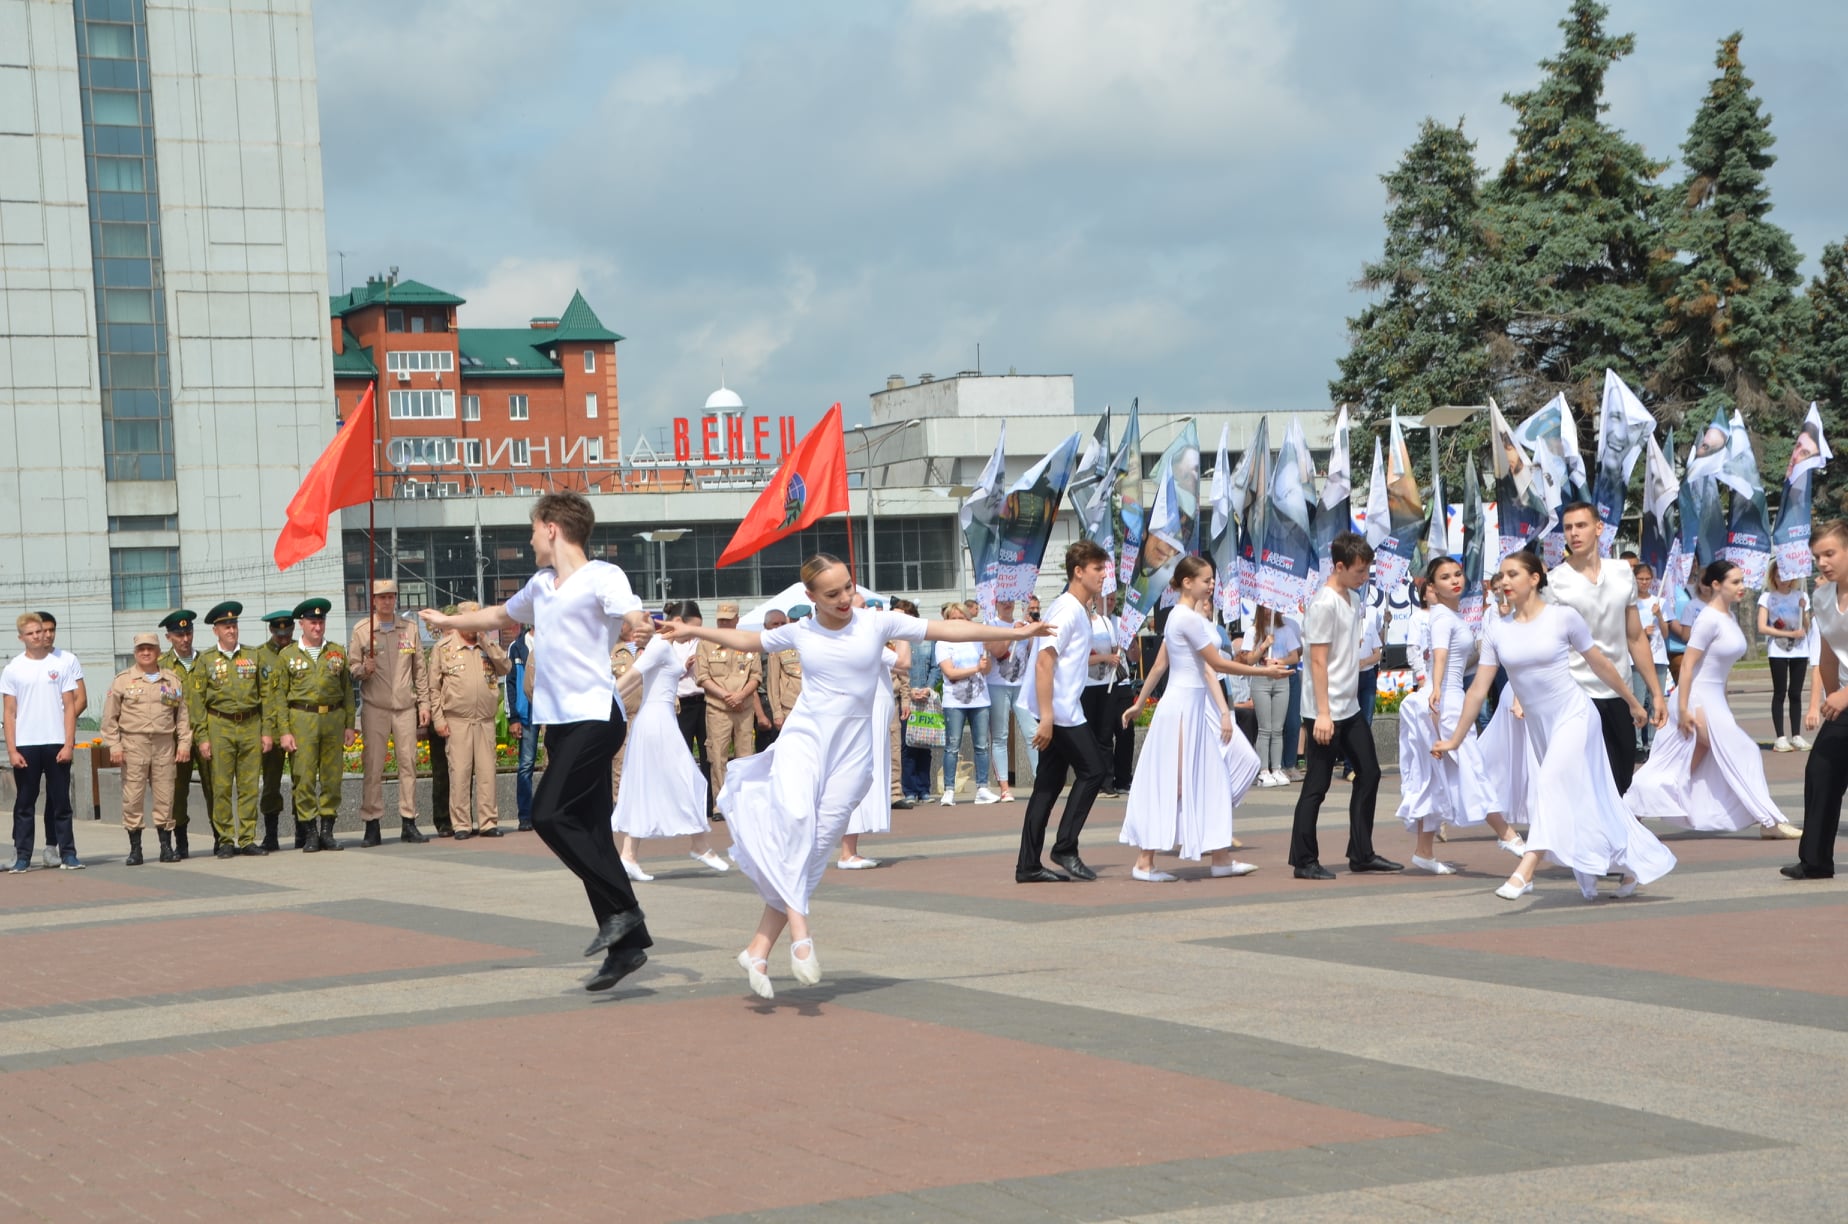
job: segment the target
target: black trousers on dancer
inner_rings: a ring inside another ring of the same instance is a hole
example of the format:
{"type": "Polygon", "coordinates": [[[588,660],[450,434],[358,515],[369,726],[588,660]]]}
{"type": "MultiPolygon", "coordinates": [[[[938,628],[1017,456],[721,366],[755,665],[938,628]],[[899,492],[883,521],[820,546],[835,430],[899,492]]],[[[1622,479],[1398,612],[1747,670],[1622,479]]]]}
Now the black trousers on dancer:
{"type": "Polygon", "coordinates": [[[1636,729],[1627,700],[1621,697],[1592,699],[1600,720],[1602,738],[1605,744],[1612,774],[1620,794],[1626,793],[1630,787],[1636,764],[1636,729]]]}
{"type": "Polygon", "coordinates": [[[1052,850],[1055,856],[1077,855],[1079,836],[1111,766],[1090,726],[1071,727],[1052,725],[1051,741],[1039,754],[1039,762],[1025,813],[1017,872],[1029,872],[1042,868],[1041,856],[1052,807],[1071,770],[1076,772],[1052,850]]]}
{"type": "Polygon", "coordinates": [[[1844,797],[1848,792],[1848,716],[1822,721],[1806,764],[1804,792],[1804,822],[1799,849],[1799,861],[1812,874],[1826,877],[1834,874],[1834,847],[1839,828],[1844,797]]]}
{"type": "MultiPolygon", "coordinates": [[[[632,886],[622,865],[610,825],[610,781],[612,761],[626,734],[626,722],[620,705],[613,705],[609,719],[556,725],[546,728],[547,766],[534,793],[533,828],[558,859],[582,881],[598,926],[615,913],[638,909],[632,886]]],[[[653,946],[645,926],[640,924],[615,946],[636,949],[653,946]]]]}
{"type": "MultiPolygon", "coordinates": [[[[1330,744],[1319,744],[1313,734],[1308,735],[1305,776],[1294,813],[1289,862],[1295,868],[1319,862],[1319,844],[1316,826],[1320,810],[1332,782],[1336,760],[1340,758],[1355,775],[1350,802],[1350,836],[1346,854],[1351,865],[1365,863],[1375,857],[1372,834],[1381,774],[1371,728],[1362,712],[1334,722],[1330,744]]],[[[1313,728],[1310,720],[1305,719],[1304,726],[1313,728]]]]}

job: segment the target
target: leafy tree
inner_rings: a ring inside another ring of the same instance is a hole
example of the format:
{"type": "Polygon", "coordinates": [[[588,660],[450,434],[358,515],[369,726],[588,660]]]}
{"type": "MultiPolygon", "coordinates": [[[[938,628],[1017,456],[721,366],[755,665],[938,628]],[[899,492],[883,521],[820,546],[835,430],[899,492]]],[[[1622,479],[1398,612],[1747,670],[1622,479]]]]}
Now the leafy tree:
{"type": "Polygon", "coordinates": [[[1739,409],[1767,441],[1762,457],[1768,482],[1774,489],[1788,458],[1774,440],[1792,433],[1806,404],[1785,378],[1785,368],[1792,365],[1800,257],[1789,234],[1768,219],[1772,205],[1764,174],[1775,161],[1769,115],[1762,112],[1739,58],[1740,33],[1722,39],[1715,62],[1719,70],[1692,122],[1682,150],[1686,174],[1678,190],[1664,200],[1664,250],[1658,252],[1654,276],[1662,302],[1656,331],[1662,342],[1656,369],[1647,384],[1664,418],[1710,420],[1715,409],[1739,409]]]}
{"type": "MultiPolygon", "coordinates": [[[[1848,515],[1848,242],[1828,244],[1823,250],[1820,273],[1812,279],[1800,303],[1797,319],[1794,381],[1804,401],[1818,401],[1831,447],[1841,456],[1817,477],[1812,493],[1816,514],[1848,515]]],[[[1776,456],[1781,463],[1788,455],[1776,456]]]]}

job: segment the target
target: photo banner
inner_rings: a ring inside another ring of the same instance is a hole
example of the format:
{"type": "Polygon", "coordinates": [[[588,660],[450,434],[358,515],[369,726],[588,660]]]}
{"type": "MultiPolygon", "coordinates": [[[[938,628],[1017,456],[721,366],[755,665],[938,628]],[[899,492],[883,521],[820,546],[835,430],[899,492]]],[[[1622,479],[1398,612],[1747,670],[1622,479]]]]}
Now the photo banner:
{"type": "Polygon", "coordinates": [[[1389,594],[1408,578],[1419,543],[1426,527],[1424,504],[1396,408],[1392,414],[1386,460],[1387,530],[1385,538],[1377,545],[1373,581],[1389,594]]]}
{"type": "Polygon", "coordinates": [[[1034,593],[1041,565],[1078,454],[1081,436],[1074,432],[1067,441],[1029,468],[1007,491],[996,531],[996,580],[985,589],[978,584],[977,597],[985,616],[993,619],[997,601],[1024,601],[1034,593]]]}
{"type": "Polygon", "coordinates": [[[1825,467],[1832,454],[1825,437],[1819,407],[1813,403],[1798,434],[1784,480],[1778,515],[1772,529],[1773,556],[1783,579],[1801,579],[1809,576],[1813,566],[1809,543],[1812,520],[1812,474],[1825,467]]]}
{"type": "Polygon", "coordinates": [[[1461,556],[1465,585],[1459,601],[1459,611],[1474,632],[1479,632],[1484,608],[1485,595],[1483,587],[1485,556],[1489,548],[1487,515],[1480,491],[1480,481],[1473,453],[1466,456],[1464,499],[1461,510],[1463,533],[1461,556]]]}
{"type": "Polygon", "coordinates": [[[1549,519],[1536,470],[1497,404],[1491,398],[1491,464],[1495,487],[1498,529],[1498,546],[1495,558],[1496,565],[1509,554],[1527,547],[1537,540],[1548,524],[1549,519]]]}
{"type": "Polygon", "coordinates": [[[1670,462],[1651,434],[1645,444],[1646,459],[1639,559],[1655,573],[1659,589],[1672,590],[1685,581],[1685,571],[1682,565],[1676,511],[1680,487],[1670,462]]]}
{"type": "Polygon", "coordinates": [[[1005,504],[1005,451],[1006,423],[1004,419],[996,445],[974,488],[965,498],[959,510],[959,519],[969,552],[971,571],[980,602],[984,589],[991,593],[986,607],[991,607],[999,560],[999,525],[1005,504]]]}
{"type": "Polygon", "coordinates": [[[1110,514],[1113,464],[1114,456],[1109,443],[1110,410],[1107,405],[1076,461],[1067,492],[1067,498],[1078,521],[1080,536],[1098,543],[1111,553],[1114,543],[1110,514]]]}
{"type": "Polygon", "coordinates": [[[1310,500],[1304,477],[1305,470],[1310,468],[1310,457],[1300,422],[1293,417],[1271,468],[1268,508],[1250,572],[1250,594],[1259,604],[1279,610],[1297,610],[1306,605],[1317,576],[1310,510],[1310,500]]]}
{"type": "Polygon", "coordinates": [[[1142,545],[1145,526],[1139,409],[1139,399],[1134,399],[1125,431],[1112,464],[1115,478],[1111,494],[1112,533],[1114,544],[1111,551],[1116,563],[1109,572],[1103,589],[1106,595],[1127,586],[1142,545]]]}
{"type": "Polygon", "coordinates": [[[1514,437],[1539,473],[1539,483],[1548,523],[1541,536],[1542,554],[1549,569],[1564,560],[1564,541],[1558,525],[1560,507],[1570,501],[1590,500],[1583,459],[1578,450],[1576,428],[1569,405],[1563,394],[1559,394],[1514,429],[1514,437]]]}
{"type": "Polygon", "coordinates": [[[1653,438],[1654,418],[1630,388],[1611,369],[1606,369],[1601,408],[1593,501],[1601,520],[1600,552],[1609,555],[1624,512],[1628,486],[1644,449],[1645,441],[1653,438]]]}
{"type": "MultiPolygon", "coordinates": [[[[1213,562],[1215,582],[1214,605],[1223,623],[1230,624],[1240,619],[1241,601],[1239,574],[1238,519],[1235,497],[1242,496],[1242,481],[1235,481],[1235,472],[1230,463],[1229,447],[1230,425],[1223,423],[1213,475],[1209,488],[1210,515],[1206,537],[1208,554],[1213,562]]],[[[1240,469],[1245,468],[1245,456],[1241,456],[1240,469]]]]}
{"type": "MultiPolygon", "coordinates": [[[[1235,496],[1242,489],[1243,501],[1239,512],[1238,535],[1238,555],[1240,591],[1250,592],[1254,581],[1257,556],[1269,511],[1270,461],[1268,446],[1268,416],[1260,417],[1252,439],[1235,472],[1235,496]]],[[[1255,598],[1247,593],[1246,599],[1255,598]]]]}
{"type": "Polygon", "coordinates": [[[1740,413],[1736,409],[1729,420],[1726,459],[1718,479],[1732,490],[1731,510],[1726,529],[1726,541],[1719,556],[1740,566],[1744,573],[1748,588],[1762,590],[1771,555],[1770,524],[1764,486],[1750,434],[1740,413]]]}
{"type": "Polygon", "coordinates": [[[1330,571],[1329,546],[1334,537],[1353,528],[1350,440],[1351,427],[1348,409],[1344,404],[1338,411],[1327,467],[1327,475],[1320,495],[1313,507],[1312,526],[1314,563],[1317,575],[1325,578],[1330,571]]]}
{"type": "Polygon", "coordinates": [[[1180,558],[1198,550],[1200,451],[1195,423],[1189,419],[1159,460],[1154,480],[1159,506],[1151,508],[1129,585],[1120,603],[1119,619],[1128,637],[1163,604],[1169,581],[1180,558]]]}

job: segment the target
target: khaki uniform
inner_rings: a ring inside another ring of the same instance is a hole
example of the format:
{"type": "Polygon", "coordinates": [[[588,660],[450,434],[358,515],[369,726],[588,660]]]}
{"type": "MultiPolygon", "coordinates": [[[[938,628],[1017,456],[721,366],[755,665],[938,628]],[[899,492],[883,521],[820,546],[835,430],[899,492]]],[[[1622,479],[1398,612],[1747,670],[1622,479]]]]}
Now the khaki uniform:
{"type": "Polygon", "coordinates": [[[120,753],[124,829],[137,832],[143,828],[143,803],[150,788],[153,796],[153,823],[158,830],[174,828],[173,804],[177,751],[182,744],[191,749],[191,724],[183,678],[161,667],[151,677],[136,666],[117,674],[106,693],[100,735],[113,754],[120,753]]]}
{"type": "Polygon", "coordinates": [[[726,763],[733,758],[755,754],[754,719],[754,696],[762,671],[760,656],[755,652],[742,652],[700,641],[692,661],[693,679],[707,692],[705,742],[710,772],[711,795],[715,797],[723,790],[726,763]],[[715,685],[725,693],[745,695],[744,705],[734,711],[712,694],[709,685],[715,685]]]}
{"type": "Polygon", "coordinates": [[[261,666],[253,650],[240,645],[233,655],[227,656],[218,647],[201,653],[189,696],[192,725],[206,727],[203,736],[195,732],[196,741],[209,744],[212,752],[213,824],[219,841],[242,847],[253,843],[256,836],[262,737],[264,730],[261,666]]]}
{"type": "Polygon", "coordinates": [[[292,806],[297,824],[338,817],[344,770],[345,732],[354,725],[354,704],[347,652],[335,642],[325,642],[317,658],[297,641],[280,651],[265,694],[265,715],[270,734],[278,741],[284,733],[294,737],[295,751],[289,755],[292,806]]]}
{"type": "MultiPolygon", "coordinates": [[[[192,779],[196,771],[199,778],[207,824],[211,823],[213,810],[212,763],[201,758],[197,751],[197,743],[204,735],[204,725],[190,719],[190,700],[187,701],[193,738],[193,748],[188,761],[176,764],[173,809],[174,828],[184,830],[189,826],[189,798],[192,779]]],[[[197,665],[202,656],[196,650],[190,661],[181,661],[171,648],[159,655],[158,666],[181,678],[184,700],[196,678],[197,665]]]]}
{"type": "Polygon", "coordinates": [[[425,662],[416,626],[407,618],[397,618],[389,627],[379,628],[370,616],[353,631],[347,652],[355,675],[360,676],[362,763],[364,774],[361,819],[368,822],[379,820],[383,815],[384,768],[387,738],[394,741],[398,765],[400,818],[406,821],[416,820],[416,751],[419,716],[429,711],[429,694],[425,662]]]}
{"type": "Polygon", "coordinates": [[[449,633],[431,651],[429,689],[433,727],[441,734],[446,732],[450,791],[450,821],[457,832],[494,829],[497,825],[497,780],[495,756],[495,733],[500,700],[500,678],[511,670],[511,662],[503,648],[484,639],[472,646],[456,633],[449,633]],[[478,824],[470,817],[470,788],[473,783],[478,824]]]}
{"type": "MultiPolygon", "coordinates": [[[[612,674],[618,681],[634,667],[637,656],[631,644],[625,642],[617,645],[612,651],[610,658],[612,674]]],[[[612,763],[612,802],[619,787],[629,738],[625,735],[623,747],[617,752],[612,763]]],[[[620,697],[626,718],[631,721],[639,710],[642,698],[642,690],[638,686],[630,695],[620,697]]]]}
{"type": "MultiPolygon", "coordinates": [[[[267,823],[272,818],[279,817],[283,810],[282,779],[287,755],[278,743],[273,743],[271,751],[262,754],[259,811],[267,823]]],[[[280,653],[267,636],[262,643],[253,648],[266,683],[275,671],[280,653]]],[[[272,732],[273,739],[279,739],[279,732],[272,732]]]]}
{"type": "Polygon", "coordinates": [[[798,652],[792,649],[768,655],[765,663],[766,685],[772,719],[779,727],[793,709],[802,687],[802,668],[798,652]]]}

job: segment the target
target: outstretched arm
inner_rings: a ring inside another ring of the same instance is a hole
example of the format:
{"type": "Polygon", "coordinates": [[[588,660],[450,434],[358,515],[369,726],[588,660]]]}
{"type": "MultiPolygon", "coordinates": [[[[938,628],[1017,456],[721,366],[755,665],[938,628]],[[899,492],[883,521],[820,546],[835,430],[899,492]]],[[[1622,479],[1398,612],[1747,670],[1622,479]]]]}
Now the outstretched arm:
{"type": "Polygon", "coordinates": [[[762,632],[734,629],[722,629],[714,626],[694,625],[671,621],[662,625],[657,633],[671,642],[681,642],[691,640],[703,640],[733,651],[763,653],[762,632]]]}
{"type": "Polygon", "coordinates": [[[1054,627],[1048,622],[1029,622],[1008,626],[992,626],[970,621],[931,620],[926,623],[925,640],[948,642],[988,642],[1001,641],[1010,642],[1033,637],[1048,637],[1054,634],[1054,627]]]}

